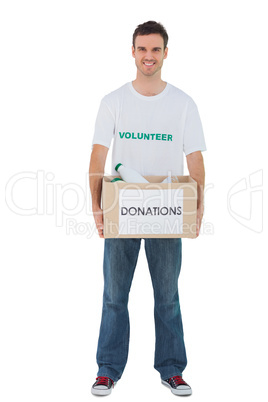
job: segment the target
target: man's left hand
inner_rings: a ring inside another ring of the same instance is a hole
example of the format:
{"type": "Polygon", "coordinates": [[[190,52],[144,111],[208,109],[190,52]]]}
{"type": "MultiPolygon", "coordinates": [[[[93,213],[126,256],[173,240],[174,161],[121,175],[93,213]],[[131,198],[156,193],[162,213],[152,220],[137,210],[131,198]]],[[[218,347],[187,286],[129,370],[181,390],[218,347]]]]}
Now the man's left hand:
{"type": "Polygon", "coordinates": [[[202,206],[197,209],[197,214],[196,231],[196,236],[198,237],[200,233],[200,229],[202,222],[203,215],[204,211],[204,207],[202,206]]]}

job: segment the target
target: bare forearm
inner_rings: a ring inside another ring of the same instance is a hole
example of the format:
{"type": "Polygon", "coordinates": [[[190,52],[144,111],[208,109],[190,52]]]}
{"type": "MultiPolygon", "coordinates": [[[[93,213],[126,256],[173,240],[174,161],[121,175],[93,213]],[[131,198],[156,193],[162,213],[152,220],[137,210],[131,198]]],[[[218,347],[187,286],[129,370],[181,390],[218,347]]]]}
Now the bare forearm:
{"type": "Polygon", "coordinates": [[[187,160],[188,168],[190,175],[197,183],[197,209],[196,232],[196,236],[199,236],[201,224],[203,216],[204,208],[204,196],[205,176],[205,172],[203,158],[201,151],[198,151],[191,154],[187,155],[187,160]]]}
{"type": "Polygon", "coordinates": [[[205,167],[201,168],[197,171],[193,171],[191,172],[191,176],[197,183],[197,208],[203,207],[204,203],[204,195],[205,177],[205,173],[204,168],[205,167]]]}
{"type": "Polygon", "coordinates": [[[105,163],[108,151],[108,148],[99,144],[95,144],[92,151],[91,156],[89,170],[89,182],[91,194],[92,202],[92,209],[97,230],[100,238],[104,238],[103,212],[101,208],[102,181],[104,174],[105,163]]]}
{"type": "Polygon", "coordinates": [[[101,199],[102,185],[102,181],[104,174],[104,170],[106,154],[106,149],[103,155],[103,147],[102,149],[102,153],[99,152],[99,145],[96,150],[93,151],[91,156],[89,170],[89,180],[92,202],[92,206],[93,210],[101,207],[101,199]]]}
{"type": "Polygon", "coordinates": [[[97,209],[101,207],[101,202],[102,184],[102,180],[103,174],[95,173],[94,174],[90,172],[90,187],[92,202],[92,208],[93,210],[97,209]]]}
{"type": "Polygon", "coordinates": [[[205,176],[205,172],[203,158],[201,152],[197,152],[192,154],[187,157],[188,168],[190,175],[197,183],[197,208],[202,208],[204,204],[204,196],[205,176]]]}

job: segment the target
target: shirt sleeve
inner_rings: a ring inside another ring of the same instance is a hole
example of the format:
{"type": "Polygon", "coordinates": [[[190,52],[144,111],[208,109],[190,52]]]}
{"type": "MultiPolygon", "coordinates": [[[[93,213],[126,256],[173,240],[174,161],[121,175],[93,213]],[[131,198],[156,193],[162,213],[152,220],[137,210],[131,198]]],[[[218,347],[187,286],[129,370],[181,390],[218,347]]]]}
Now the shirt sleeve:
{"type": "Polygon", "coordinates": [[[92,148],[94,144],[98,144],[106,146],[108,148],[110,148],[111,142],[114,136],[115,128],[115,120],[113,115],[109,107],[103,98],[102,98],[97,116],[95,124],[95,129],[92,144],[92,148]]]}
{"type": "Polygon", "coordinates": [[[184,132],[183,145],[183,149],[186,156],[191,153],[197,151],[206,151],[206,145],[202,125],[197,107],[193,100],[190,100],[187,111],[184,132]]]}

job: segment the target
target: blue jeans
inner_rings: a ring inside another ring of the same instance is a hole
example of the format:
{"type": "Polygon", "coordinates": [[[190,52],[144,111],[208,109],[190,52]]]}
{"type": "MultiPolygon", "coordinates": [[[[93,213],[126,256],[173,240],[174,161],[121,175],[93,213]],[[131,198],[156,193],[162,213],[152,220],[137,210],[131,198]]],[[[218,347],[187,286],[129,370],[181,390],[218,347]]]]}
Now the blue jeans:
{"type": "MultiPolygon", "coordinates": [[[[121,238],[119,239],[105,239],[104,250],[104,287],[102,316],[97,353],[97,362],[99,367],[98,376],[107,376],[116,382],[120,379],[127,363],[129,343],[129,323],[128,304],[129,294],[142,239],[138,238],[121,238]]],[[[155,355],[154,368],[158,371],[163,380],[176,375],[181,375],[186,366],[187,362],[184,340],[178,290],[178,280],[181,267],[181,238],[145,238],[145,250],[153,286],[155,306],[154,310],[155,326],[155,355]]]]}

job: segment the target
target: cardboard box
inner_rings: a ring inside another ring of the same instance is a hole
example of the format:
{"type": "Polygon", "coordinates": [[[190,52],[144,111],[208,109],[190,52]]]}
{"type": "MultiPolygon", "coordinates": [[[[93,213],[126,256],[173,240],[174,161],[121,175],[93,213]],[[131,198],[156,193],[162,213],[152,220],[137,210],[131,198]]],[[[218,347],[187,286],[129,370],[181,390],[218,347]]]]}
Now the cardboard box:
{"type": "Polygon", "coordinates": [[[112,182],[110,181],[119,176],[104,176],[102,184],[102,205],[104,221],[104,238],[196,238],[197,188],[197,183],[189,176],[172,176],[173,183],[160,183],[168,176],[144,176],[150,183],[129,183],[121,181],[112,182]]]}

